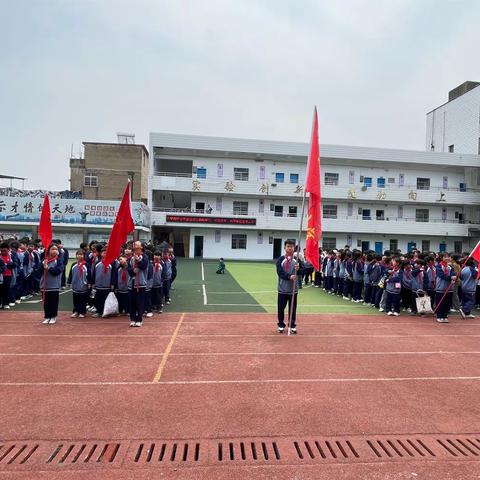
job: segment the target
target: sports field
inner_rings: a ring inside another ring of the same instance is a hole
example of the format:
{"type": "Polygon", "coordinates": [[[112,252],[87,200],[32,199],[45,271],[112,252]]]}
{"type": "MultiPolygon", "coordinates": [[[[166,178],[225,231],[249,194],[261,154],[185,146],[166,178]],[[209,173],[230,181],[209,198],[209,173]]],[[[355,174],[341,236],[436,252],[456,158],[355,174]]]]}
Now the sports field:
{"type": "MultiPolygon", "coordinates": [[[[172,293],[173,302],[167,309],[171,312],[276,312],[277,292],[277,277],[274,262],[249,262],[233,261],[227,262],[226,275],[216,275],[217,262],[207,260],[203,261],[199,260],[179,259],[178,264],[178,276],[174,284],[175,289],[172,293]]],[[[374,314],[378,313],[375,309],[346,301],[334,296],[327,294],[321,289],[308,285],[301,289],[299,295],[299,313],[329,313],[374,314]]],[[[37,297],[16,306],[14,310],[38,310],[42,308],[41,299],[37,297]]],[[[67,290],[61,293],[60,300],[60,310],[71,311],[71,293],[67,290]]]]}
{"type": "Polygon", "coordinates": [[[276,333],[275,298],[276,277],[274,263],[228,262],[226,275],[215,275],[216,262],[181,261],[172,304],[165,313],[148,318],[141,329],[129,328],[127,318],[70,318],[70,292],[62,291],[62,311],[55,325],[42,325],[39,298],[0,313],[0,478],[11,480],[118,480],[191,479],[214,480],[247,479],[281,480],[384,479],[463,480],[480,478],[480,349],[480,318],[466,320],[453,315],[449,324],[439,324],[430,317],[377,315],[373,309],[332,297],[311,286],[300,291],[299,334],[287,336],[276,333]]]}

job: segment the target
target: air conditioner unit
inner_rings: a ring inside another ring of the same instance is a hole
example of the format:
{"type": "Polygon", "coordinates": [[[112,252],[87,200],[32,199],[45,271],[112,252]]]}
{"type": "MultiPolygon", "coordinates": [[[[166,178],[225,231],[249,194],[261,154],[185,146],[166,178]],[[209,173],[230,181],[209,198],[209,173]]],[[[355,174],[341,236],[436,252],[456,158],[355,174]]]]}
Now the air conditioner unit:
{"type": "Polygon", "coordinates": [[[363,191],[367,191],[367,186],[362,186],[361,189],[363,191]]]}
{"type": "Polygon", "coordinates": [[[271,185],[272,187],[276,187],[277,185],[277,183],[272,183],[271,185]]]}
{"type": "Polygon", "coordinates": [[[364,182],[364,176],[360,176],[360,183],[364,182]]]}

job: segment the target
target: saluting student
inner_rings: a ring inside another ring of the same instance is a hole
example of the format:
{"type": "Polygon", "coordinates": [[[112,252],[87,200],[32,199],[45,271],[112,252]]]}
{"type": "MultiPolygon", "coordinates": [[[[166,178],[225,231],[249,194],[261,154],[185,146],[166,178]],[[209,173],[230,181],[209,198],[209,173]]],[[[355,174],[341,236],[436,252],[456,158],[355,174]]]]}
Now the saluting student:
{"type": "Polygon", "coordinates": [[[135,241],[133,247],[133,256],[129,259],[128,270],[130,277],[129,287],[130,295],[130,327],[141,327],[143,323],[143,316],[145,308],[145,291],[147,283],[148,266],[149,264],[148,257],[143,252],[143,247],[140,241],[135,241]]]}
{"type": "Polygon", "coordinates": [[[59,255],[59,251],[57,246],[55,243],[51,243],[41,257],[44,273],[40,280],[40,286],[44,297],[44,301],[43,305],[44,309],[44,317],[43,324],[56,324],[58,313],[59,295],[61,284],[61,276],[64,269],[64,266],[59,255]]]}
{"type": "Polygon", "coordinates": [[[291,333],[297,334],[296,323],[296,313],[298,289],[297,276],[299,269],[299,264],[294,257],[295,243],[293,240],[286,240],[284,243],[284,254],[276,261],[276,269],[278,277],[278,293],[277,304],[278,332],[283,334],[285,327],[284,314],[285,308],[288,304],[289,319],[291,317],[291,333]]]}
{"type": "Polygon", "coordinates": [[[84,251],[83,249],[78,249],[76,255],[77,263],[73,264],[70,270],[67,282],[71,286],[73,299],[73,312],[71,316],[73,318],[79,317],[80,318],[84,318],[86,314],[86,310],[89,292],[89,288],[88,269],[86,265],[84,251]]]}

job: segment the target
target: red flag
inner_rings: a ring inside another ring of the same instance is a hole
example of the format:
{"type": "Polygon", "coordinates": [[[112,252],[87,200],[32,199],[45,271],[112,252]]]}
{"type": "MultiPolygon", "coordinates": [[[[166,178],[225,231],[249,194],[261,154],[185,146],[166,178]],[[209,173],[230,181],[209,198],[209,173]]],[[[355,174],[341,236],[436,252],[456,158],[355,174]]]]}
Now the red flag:
{"type": "Polygon", "coordinates": [[[474,249],[472,251],[467,259],[469,258],[473,258],[475,260],[480,263],[480,242],[478,242],[474,249]]]}
{"type": "Polygon", "coordinates": [[[130,187],[130,180],[127,185],[118,211],[116,216],[115,223],[112,229],[107,246],[106,255],[102,261],[105,266],[108,266],[111,262],[117,258],[120,253],[121,247],[127,240],[128,235],[134,231],[135,227],[131,212],[130,187]]]}
{"type": "Polygon", "coordinates": [[[51,243],[53,234],[52,235],[51,213],[50,204],[48,194],[46,194],[44,198],[39,225],[38,232],[43,244],[45,251],[51,243]]]}
{"type": "Polygon", "coordinates": [[[318,123],[317,110],[315,106],[309,158],[308,163],[305,189],[305,193],[310,193],[308,211],[306,246],[306,259],[314,266],[315,270],[319,270],[319,242],[322,234],[321,225],[321,201],[320,178],[320,155],[318,129],[318,123]]]}

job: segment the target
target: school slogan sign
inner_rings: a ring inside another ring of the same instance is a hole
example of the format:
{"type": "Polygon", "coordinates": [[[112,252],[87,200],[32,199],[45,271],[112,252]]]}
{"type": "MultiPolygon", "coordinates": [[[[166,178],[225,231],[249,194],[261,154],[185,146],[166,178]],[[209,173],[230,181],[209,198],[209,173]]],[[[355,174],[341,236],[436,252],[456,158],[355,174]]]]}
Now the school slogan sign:
{"type": "Polygon", "coordinates": [[[226,217],[204,216],[196,216],[174,215],[166,215],[166,222],[179,223],[206,224],[227,225],[254,226],[256,225],[256,218],[236,218],[226,217]]]}

